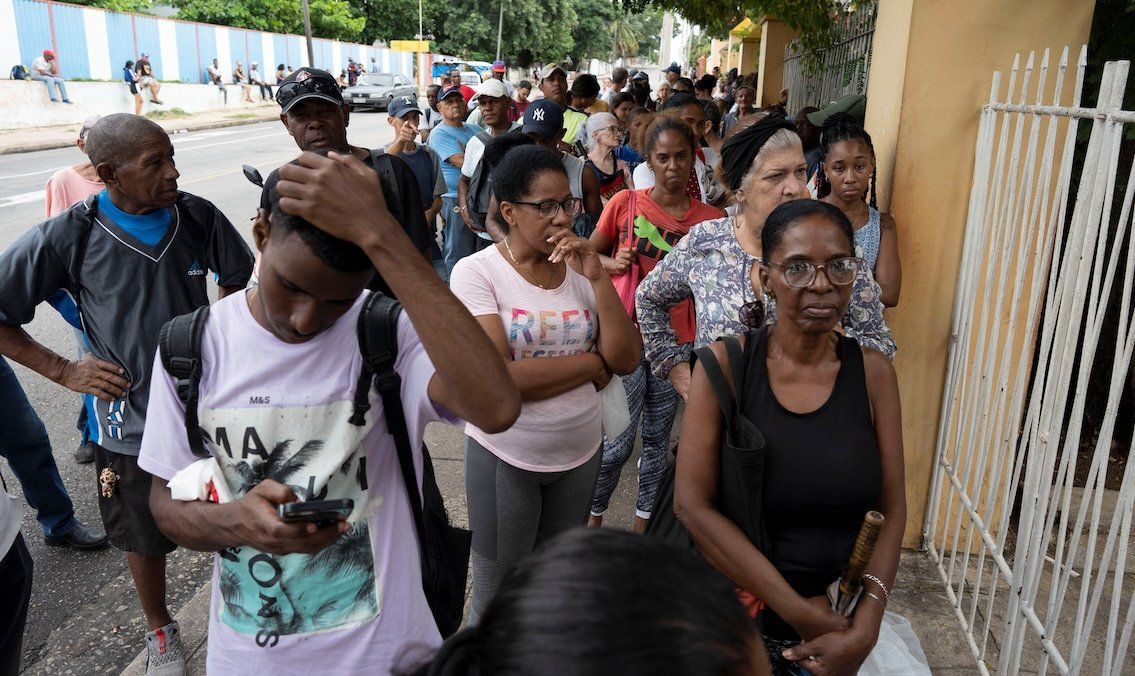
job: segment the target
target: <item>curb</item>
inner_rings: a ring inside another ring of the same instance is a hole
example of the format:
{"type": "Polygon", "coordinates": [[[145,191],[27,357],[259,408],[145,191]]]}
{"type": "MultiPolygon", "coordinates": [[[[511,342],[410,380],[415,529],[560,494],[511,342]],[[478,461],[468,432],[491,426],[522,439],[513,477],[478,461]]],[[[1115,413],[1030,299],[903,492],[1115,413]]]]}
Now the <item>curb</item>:
{"type": "MultiPolygon", "coordinates": [[[[170,135],[174,134],[252,124],[278,119],[278,111],[270,115],[236,119],[220,120],[198,123],[189,122],[174,129],[163,127],[170,135]]],[[[0,155],[18,154],[22,153],[70,147],[75,143],[73,139],[66,140],[53,140],[18,146],[0,147],[0,155]]],[[[64,125],[72,128],[75,125],[64,125]]],[[[160,126],[162,121],[157,121],[160,126]]]]}

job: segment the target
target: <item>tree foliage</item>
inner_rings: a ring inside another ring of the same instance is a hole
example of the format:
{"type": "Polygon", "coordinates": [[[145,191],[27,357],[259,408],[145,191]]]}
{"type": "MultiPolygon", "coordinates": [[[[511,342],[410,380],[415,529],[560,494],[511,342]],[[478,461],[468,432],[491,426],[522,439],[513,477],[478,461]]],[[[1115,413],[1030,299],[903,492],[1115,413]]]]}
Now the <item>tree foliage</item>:
{"type": "Polygon", "coordinates": [[[710,36],[724,38],[732,27],[747,17],[755,22],[764,16],[774,17],[783,21],[799,33],[806,47],[825,46],[830,43],[836,18],[844,9],[844,4],[835,0],[620,0],[629,11],[640,12],[650,3],[660,9],[677,13],[691,23],[701,26],[710,36]]]}
{"type": "MultiPolygon", "coordinates": [[[[243,0],[236,2],[229,0],[173,0],[173,5],[179,10],[177,18],[257,30],[299,34],[303,34],[302,12],[300,3],[295,0],[243,0]]],[[[317,37],[350,41],[360,40],[367,19],[353,11],[347,0],[310,0],[310,12],[313,35],[317,37]]]]}

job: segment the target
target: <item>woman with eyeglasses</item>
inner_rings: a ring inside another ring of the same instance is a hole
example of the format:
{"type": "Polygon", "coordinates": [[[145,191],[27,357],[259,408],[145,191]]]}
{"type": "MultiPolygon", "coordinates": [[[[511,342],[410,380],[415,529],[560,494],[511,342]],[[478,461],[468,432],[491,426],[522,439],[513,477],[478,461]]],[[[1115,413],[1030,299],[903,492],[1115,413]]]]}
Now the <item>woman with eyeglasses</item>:
{"type": "MultiPolygon", "coordinates": [[[[722,217],[722,212],[691,197],[686,187],[695,160],[696,136],[690,126],[677,116],[660,114],[644,133],[644,150],[653,175],[657,179],[651,188],[620,192],[607,204],[591,237],[595,249],[601,253],[604,266],[632,300],[635,289],[633,284],[655,268],[696,223],[722,217]]],[[[638,491],[634,529],[642,533],[650,517],[658,486],[667,466],[669,439],[678,403],[678,394],[666,379],[653,376],[646,361],[642,361],[634,373],[622,380],[627,393],[631,424],[618,436],[605,438],[602,464],[591,509],[591,525],[600,525],[625,463],[632,453],[641,420],[642,455],[638,465],[638,491]]],[[[666,320],[679,341],[686,343],[693,340],[695,323],[691,304],[687,302],[672,308],[666,320]]]]}
{"type": "MultiPolygon", "coordinates": [[[[761,253],[761,233],[769,214],[780,204],[806,197],[806,164],[800,139],[790,121],[776,114],[768,115],[731,136],[722,147],[722,172],[727,186],[733,192],[737,214],[697,225],[640,284],[636,296],[637,315],[647,358],[656,376],[669,379],[683,398],[687,397],[690,385],[690,349],[710,344],[720,336],[745,334],[748,325],[743,316],[744,307],[760,312],[767,324],[776,323],[776,303],[754,286],[761,253]],[[670,324],[670,309],[690,299],[693,303],[697,331],[692,345],[683,343],[670,324]]],[[[880,287],[865,267],[859,267],[851,284],[851,299],[839,325],[846,335],[891,357],[896,348],[889,328],[884,320],[880,287]]]]}
{"type": "Polygon", "coordinates": [[[472,425],[466,425],[465,477],[472,542],[472,624],[476,624],[510,568],[543,541],[567,529],[585,523],[599,465],[602,436],[602,391],[613,374],[628,374],[637,367],[642,350],[638,336],[592,244],[571,232],[572,216],[580,210],[580,200],[572,196],[560,156],[544,147],[525,145],[509,149],[493,172],[496,219],[507,236],[500,242],[457,262],[449,284],[500,351],[485,358],[504,358],[523,398],[521,415],[509,431],[490,435],[472,425]]]}
{"type": "Polygon", "coordinates": [[[865,263],[856,256],[851,222],[837,207],[810,199],[784,202],[769,215],[761,233],[762,263],[756,268],[760,290],[777,301],[779,321],[753,330],[741,338],[742,352],[729,357],[724,343],[713,343],[711,356],[695,364],[676,463],[674,510],[707,561],[747,594],[762,601],[749,604],[768,648],[773,675],[855,674],[874,646],[897,570],[906,513],[900,402],[895,372],[885,355],[835,331],[850,304],[854,279],[865,263]],[[765,441],[760,518],[765,536],[755,543],[717,508],[723,422],[710,375],[719,369],[742,414],[758,427],[765,441]],[[887,518],[864,576],[864,592],[849,618],[832,611],[825,591],[847,565],[861,523],[868,510],[878,510],[887,518]]]}
{"type": "Polygon", "coordinates": [[[586,160],[587,167],[594,173],[598,182],[601,200],[604,205],[616,194],[623,190],[633,187],[627,163],[616,156],[616,151],[622,144],[623,132],[613,114],[602,112],[591,115],[587,123],[587,133],[591,144],[586,160]]]}

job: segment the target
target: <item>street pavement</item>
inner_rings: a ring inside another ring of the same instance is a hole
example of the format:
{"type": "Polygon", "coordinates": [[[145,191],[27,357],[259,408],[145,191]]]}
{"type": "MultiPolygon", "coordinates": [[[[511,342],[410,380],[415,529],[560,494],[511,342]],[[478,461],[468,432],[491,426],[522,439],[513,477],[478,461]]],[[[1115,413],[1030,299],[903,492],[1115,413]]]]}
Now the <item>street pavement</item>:
{"type": "MultiPolygon", "coordinates": [[[[26,509],[22,529],[34,562],[34,585],[23,649],[23,671],[28,674],[117,674],[134,659],[143,645],[143,629],[140,611],[123,555],[112,549],[91,553],[46,547],[33,511],[26,509]]],[[[299,153],[279,121],[172,135],[182,190],[204,197],[220,208],[251,243],[251,221],[258,203],[259,190],[243,177],[241,164],[252,164],[264,175],[299,153]]],[[[48,429],[59,468],[80,520],[101,527],[96,498],[97,485],[92,465],[76,465],[71,455],[79,440],[75,427],[80,397],[14,363],[12,364],[31,402],[48,429]]],[[[55,170],[81,161],[82,155],[74,147],[0,156],[0,251],[44,218],[43,186],[55,170]]],[[[439,424],[429,431],[428,440],[438,463],[438,475],[456,521],[465,522],[460,431],[439,424]]],[[[169,557],[169,600],[175,614],[208,581],[212,555],[179,550],[169,557]]],[[[27,329],[32,336],[61,355],[71,356],[75,347],[72,331],[50,307],[43,305],[27,329]]],[[[394,138],[384,113],[357,113],[351,117],[348,138],[353,144],[368,147],[383,145],[394,138]]],[[[629,525],[634,506],[630,487],[620,491],[622,525],[629,525]]],[[[5,461],[0,464],[11,492],[22,498],[22,493],[5,461]]]]}

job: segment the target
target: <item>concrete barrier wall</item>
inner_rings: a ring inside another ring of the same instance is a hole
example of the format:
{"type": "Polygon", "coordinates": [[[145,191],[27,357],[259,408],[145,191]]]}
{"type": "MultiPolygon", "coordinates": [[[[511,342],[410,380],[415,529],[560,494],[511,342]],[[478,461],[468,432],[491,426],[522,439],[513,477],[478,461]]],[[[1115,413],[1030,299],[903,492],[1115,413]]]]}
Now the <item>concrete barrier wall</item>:
{"type": "MultiPolygon", "coordinates": [[[[47,48],[57,53],[62,76],[68,79],[121,80],[125,61],[138,59],[143,52],[149,54],[154,74],[159,80],[192,83],[206,83],[205,70],[215,57],[228,82],[236,61],[243,63],[246,74],[252,62],[259,62],[261,75],[271,82],[279,62],[294,68],[309,65],[303,37],[160,18],[148,15],[116,12],[65,3],[34,0],[0,0],[0,77],[7,77],[11,66],[20,63],[28,67],[47,48]]],[[[415,54],[371,46],[317,38],[313,42],[314,66],[336,74],[346,68],[348,56],[370,68],[372,57],[379,71],[400,73],[413,79],[415,54]]]]}
{"type": "MultiPolygon", "coordinates": [[[[103,82],[67,82],[66,86],[73,105],[50,102],[43,83],[38,81],[22,81],[0,80],[0,130],[6,130],[55,125],[79,124],[90,115],[104,115],[117,112],[134,113],[134,100],[125,83],[103,82]]],[[[257,104],[243,103],[240,86],[228,85],[228,105],[224,104],[222,95],[214,85],[168,83],[163,85],[160,94],[164,106],[150,104],[148,94],[143,93],[144,104],[143,113],[176,108],[192,113],[223,109],[237,111],[259,105],[259,92],[255,87],[252,95],[257,104]]],[[[277,106],[273,101],[268,105],[277,106]]]]}

